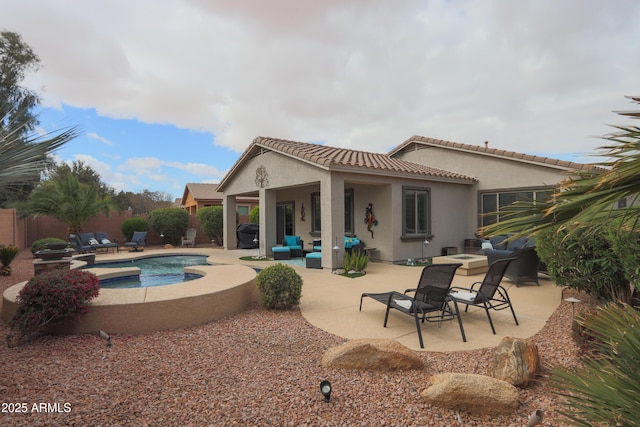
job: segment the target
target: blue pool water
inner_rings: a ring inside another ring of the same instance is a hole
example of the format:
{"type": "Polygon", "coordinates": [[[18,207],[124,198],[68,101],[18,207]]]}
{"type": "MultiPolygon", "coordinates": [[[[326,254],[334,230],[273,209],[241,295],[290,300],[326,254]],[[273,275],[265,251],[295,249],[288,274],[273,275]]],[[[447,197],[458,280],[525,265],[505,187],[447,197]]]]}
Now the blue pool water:
{"type": "Polygon", "coordinates": [[[159,256],[127,261],[95,264],[94,267],[105,268],[139,267],[142,270],[140,276],[129,276],[117,278],[101,280],[99,285],[103,288],[110,288],[115,289],[160,286],[188,281],[202,276],[191,274],[185,274],[183,270],[186,267],[198,265],[207,265],[207,256],[189,255],[172,255],[170,256],[159,256]]]}

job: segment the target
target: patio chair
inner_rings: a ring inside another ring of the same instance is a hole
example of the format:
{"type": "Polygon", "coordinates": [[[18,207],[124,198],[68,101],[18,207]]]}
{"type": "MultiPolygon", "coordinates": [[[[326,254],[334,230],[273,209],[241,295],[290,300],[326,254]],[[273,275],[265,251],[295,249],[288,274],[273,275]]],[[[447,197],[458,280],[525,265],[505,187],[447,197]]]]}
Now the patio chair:
{"type": "Polygon", "coordinates": [[[146,240],[147,232],[135,231],[130,242],[125,242],[124,245],[126,247],[131,247],[133,251],[137,252],[146,245],[146,240]]]}
{"type": "Polygon", "coordinates": [[[78,235],[74,234],[69,234],[69,242],[74,250],[79,253],[82,254],[90,252],[94,252],[96,248],[91,245],[87,244],[87,245],[83,244],[78,235]]]}
{"type": "Polygon", "coordinates": [[[456,271],[462,264],[456,263],[454,264],[434,264],[424,267],[417,288],[407,289],[402,293],[394,291],[382,293],[365,293],[361,294],[360,308],[361,312],[363,297],[370,297],[386,305],[385,317],[383,326],[386,327],[390,310],[394,309],[413,317],[415,322],[419,340],[420,348],[424,348],[420,322],[441,322],[457,318],[463,342],[467,342],[457,304],[454,300],[452,309],[448,295],[456,271]],[[413,296],[407,295],[413,292],[413,296]]]}
{"type": "Polygon", "coordinates": [[[303,248],[304,244],[299,235],[291,236],[293,235],[285,235],[284,240],[282,246],[288,247],[290,250],[291,257],[303,257],[303,248]]]}
{"type": "Polygon", "coordinates": [[[115,252],[119,252],[119,245],[117,241],[112,241],[108,236],[107,232],[95,232],[94,234],[96,239],[99,243],[98,248],[106,249],[107,253],[109,252],[109,249],[113,248],[115,252]]]}
{"type": "Polygon", "coordinates": [[[448,297],[454,302],[466,304],[465,313],[469,306],[474,306],[484,308],[494,336],[496,332],[488,309],[497,310],[510,309],[517,326],[519,324],[506,289],[500,284],[510,263],[516,258],[503,258],[492,263],[489,267],[484,279],[480,282],[475,282],[470,288],[452,287],[448,297]],[[476,290],[477,284],[479,286],[476,290]]]}
{"type": "Polygon", "coordinates": [[[181,245],[182,247],[187,246],[195,247],[195,240],[197,231],[193,228],[189,228],[191,229],[186,230],[186,236],[181,237],[181,245]]]}

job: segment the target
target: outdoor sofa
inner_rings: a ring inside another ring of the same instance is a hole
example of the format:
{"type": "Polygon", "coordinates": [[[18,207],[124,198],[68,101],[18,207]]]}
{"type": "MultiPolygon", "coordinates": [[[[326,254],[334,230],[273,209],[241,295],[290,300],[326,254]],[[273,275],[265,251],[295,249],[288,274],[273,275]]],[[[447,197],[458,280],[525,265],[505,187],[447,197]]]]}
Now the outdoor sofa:
{"type": "Polygon", "coordinates": [[[488,266],[498,260],[508,258],[516,258],[509,265],[504,275],[518,286],[524,283],[535,283],[540,286],[538,277],[538,273],[540,268],[540,259],[536,251],[535,242],[532,238],[523,238],[509,239],[507,235],[493,236],[489,241],[491,247],[484,249],[484,254],[487,258],[488,266]]]}

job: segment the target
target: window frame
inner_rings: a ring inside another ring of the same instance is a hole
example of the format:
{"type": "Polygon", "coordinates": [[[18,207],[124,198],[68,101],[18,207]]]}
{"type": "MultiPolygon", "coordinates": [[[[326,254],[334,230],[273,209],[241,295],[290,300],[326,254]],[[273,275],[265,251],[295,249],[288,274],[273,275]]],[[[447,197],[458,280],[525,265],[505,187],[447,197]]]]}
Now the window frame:
{"type": "MultiPolygon", "coordinates": [[[[479,192],[478,201],[478,226],[482,227],[500,222],[500,213],[501,208],[508,205],[500,203],[501,196],[506,197],[513,195],[528,193],[532,193],[532,201],[535,203],[543,193],[549,193],[549,197],[553,192],[555,187],[528,187],[526,188],[517,188],[493,190],[484,190],[479,192]],[[484,207],[485,202],[484,198],[488,196],[493,196],[495,199],[493,204],[494,204],[496,208],[485,212],[484,207]],[[495,215],[487,215],[491,213],[498,213],[495,215]]],[[[525,199],[514,197],[515,201],[525,199]]]]}
{"type": "Polygon", "coordinates": [[[430,187],[409,186],[402,186],[402,229],[401,240],[414,240],[433,237],[432,232],[431,189],[430,187]],[[424,193],[426,197],[424,199],[426,204],[425,211],[426,219],[425,217],[424,231],[411,233],[407,232],[408,227],[407,220],[407,196],[409,192],[413,192],[416,203],[414,207],[414,229],[418,230],[419,213],[418,208],[417,197],[418,193],[424,193]]]}

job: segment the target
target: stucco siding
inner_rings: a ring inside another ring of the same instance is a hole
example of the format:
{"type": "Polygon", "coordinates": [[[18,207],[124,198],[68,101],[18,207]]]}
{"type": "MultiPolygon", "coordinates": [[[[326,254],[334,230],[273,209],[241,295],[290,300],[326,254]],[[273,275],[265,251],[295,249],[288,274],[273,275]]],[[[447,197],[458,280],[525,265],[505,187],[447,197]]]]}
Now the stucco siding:
{"type": "Polygon", "coordinates": [[[489,156],[437,147],[426,147],[418,150],[399,153],[395,156],[404,160],[415,162],[474,177],[478,179],[477,190],[551,186],[556,184],[567,177],[564,170],[539,164],[528,163],[521,161],[489,156]]]}

